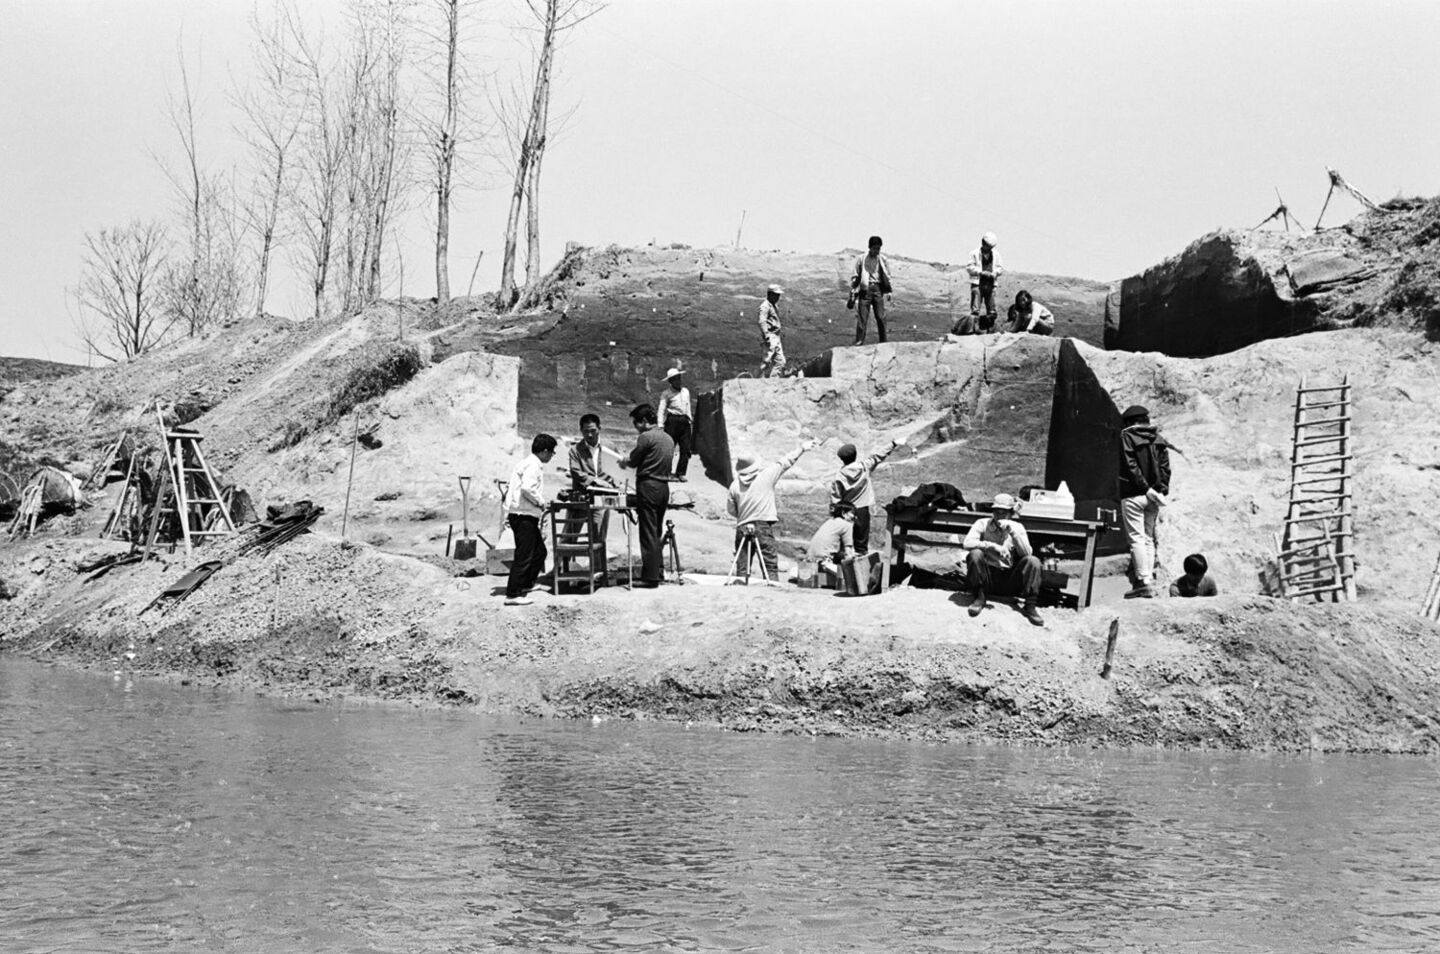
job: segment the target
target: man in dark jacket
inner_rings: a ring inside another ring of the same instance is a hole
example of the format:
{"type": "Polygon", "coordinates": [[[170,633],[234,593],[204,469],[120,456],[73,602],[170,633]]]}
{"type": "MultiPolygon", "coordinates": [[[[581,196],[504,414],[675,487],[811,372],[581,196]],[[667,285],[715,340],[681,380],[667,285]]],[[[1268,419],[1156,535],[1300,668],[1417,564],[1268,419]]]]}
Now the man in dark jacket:
{"type": "Polygon", "coordinates": [[[636,472],[637,515],[642,562],[641,585],[648,588],[658,587],[663,579],[663,523],[668,504],[674,441],[657,427],[657,413],[651,404],[642,404],[633,409],[630,416],[639,436],[635,447],[627,458],[620,460],[621,468],[634,468],[636,472]]]}
{"type": "Polygon", "coordinates": [[[1121,516],[1132,557],[1131,571],[1134,588],[1125,594],[1126,598],[1154,598],[1154,574],[1158,556],[1157,524],[1160,512],[1170,491],[1171,470],[1169,456],[1169,445],[1150,422],[1148,408],[1134,404],[1123,412],[1120,444],[1119,489],[1121,516]]]}

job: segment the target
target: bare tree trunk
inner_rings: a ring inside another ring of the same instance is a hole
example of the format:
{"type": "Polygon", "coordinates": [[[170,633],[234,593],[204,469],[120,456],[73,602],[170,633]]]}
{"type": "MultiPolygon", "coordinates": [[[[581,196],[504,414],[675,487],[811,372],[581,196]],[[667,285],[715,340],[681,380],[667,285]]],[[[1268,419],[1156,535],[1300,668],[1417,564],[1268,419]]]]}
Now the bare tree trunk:
{"type": "Polygon", "coordinates": [[[435,257],[437,301],[442,304],[449,301],[448,253],[450,224],[450,204],[453,186],[453,176],[458,120],[458,92],[457,61],[459,30],[459,0],[443,0],[447,29],[446,42],[445,106],[438,135],[436,162],[436,197],[437,203],[435,257]]]}
{"type": "MultiPolygon", "coordinates": [[[[522,298],[533,290],[540,279],[542,267],[540,245],[539,191],[541,170],[548,136],[548,115],[554,35],[552,29],[547,35],[547,41],[538,75],[537,116],[533,126],[526,190],[527,215],[526,232],[527,248],[525,294],[522,298]]],[[[552,22],[558,0],[549,0],[552,22]]]]}

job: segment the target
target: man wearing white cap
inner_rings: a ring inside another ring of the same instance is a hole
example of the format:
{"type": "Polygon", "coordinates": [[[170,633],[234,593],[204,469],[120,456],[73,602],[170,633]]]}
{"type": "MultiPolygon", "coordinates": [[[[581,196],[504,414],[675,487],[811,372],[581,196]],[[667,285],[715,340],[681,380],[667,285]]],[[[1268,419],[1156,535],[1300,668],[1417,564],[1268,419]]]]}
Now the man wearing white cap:
{"type": "Polygon", "coordinates": [[[674,479],[682,482],[687,480],[688,463],[692,453],[692,432],[691,396],[687,387],[683,386],[683,373],[681,369],[672,367],[667,371],[665,376],[669,387],[657,400],[659,424],[674,443],[678,454],[673,473],[674,479]]]}
{"type": "Polygon", "coordinates": [[[759,307],[759,324],[765,349],[765,354],[759,376],[765,378],[779,373],[785,366],[786,360],[780,335],[781,327],[778,304],[784,290],[778,285],[772,283],[767,289],[765,301],[759,307]]]}
{"type": "Polygon", "coordinates": [[[1035,626],[1044,626],[1036,605],[1042,578],[1042,563],[1033,553],[1026,531],[1015,517],[1016,503],[1012,495],[1001,493],[994,497],[990,517],[975,521],[962,544],[967,551],[967,579],[973,591],[973,599],[968,611],[971,617],[977,617],[987,606],[986,594],[1023,596],[1022,615],[1035,626]]]}
{"type": "Polygon", "coordinates": [[[996,322],[997,314],[994,298],[996,281],[1003,271],[1000,255],[996,249],[997,239],[994,232],[986,232],[982,238],[979,247],[971,251],[967,268],[971,289],[970,312],[975,331],[993,331],[996,322]],[[981,319],[980,308],[983,302],[986,314],[981,319]]]}

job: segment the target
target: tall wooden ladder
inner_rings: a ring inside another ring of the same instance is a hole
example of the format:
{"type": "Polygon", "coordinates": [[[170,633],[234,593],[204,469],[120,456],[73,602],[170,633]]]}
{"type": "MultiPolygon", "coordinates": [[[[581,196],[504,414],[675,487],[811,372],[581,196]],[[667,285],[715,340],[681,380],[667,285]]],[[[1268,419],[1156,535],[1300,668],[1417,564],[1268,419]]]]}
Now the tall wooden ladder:
{"type": "Polygon", "coordinates": [[[1291,600],[1309,599],[1356,600],[1352,495],[1353,475],[1351,387],[1347,374],[1339,385],[1310,387],[1303,376],[1296,391],[1289,502],[1280,549],[1281,592],[1291,600]]]}
{"type": "Polygon", "coordinates": [[[204,457],[201,447],[202,435],[196,430],[181,427],[171,428],[166,425],[163,414],[157,403],[156,412],[162,437],[166,468],[162,485],[157,492],[155,516],[152,520],[145,550],[147,557],[153,543],[158,527],[158,515],[166,503],[167,491],[172,492],[187,557],[191,554],[197,538],[233,534],[235,529],[220,488],[204,457]]]}

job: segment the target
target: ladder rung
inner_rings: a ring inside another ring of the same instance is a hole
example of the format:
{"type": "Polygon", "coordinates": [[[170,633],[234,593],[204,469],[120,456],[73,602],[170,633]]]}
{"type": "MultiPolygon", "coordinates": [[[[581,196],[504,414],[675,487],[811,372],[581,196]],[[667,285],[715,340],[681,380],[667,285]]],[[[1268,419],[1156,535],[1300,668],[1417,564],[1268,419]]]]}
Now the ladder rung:
{"type": "Polygon", "coordinates": [[[1318,420],[1301,421],[1297,420],[1294,425],[1296,429],[1307,427],[1331,426],[1335,425],[1352,423],[1350,417],[1342,417],[1340,418],[1329,418],[1318,420]]]}
{"type": "Polygon", "coordinates": [[[1295,599],[1302,597],[1344,591],[1344,585],[1335,585],[1326,587],[1303,590],[1296,592],[1286,592],[1286,598],[1295,599]]]}
{"type": "Polygon", "coordinates": [[[1352,480],[1355,475],[1342,471],[1336,471],[1323,476],[1315,476],[1303,479],[1296,479],[1292,481],[1292,486],[1301,486],[1319,483],[1325,483],[1333,481],[1348,480],[1352,480]]]}
{"type": "Polygon", "coordinates": [[[1303,447],[1320,444],[1333,443],[1349,440],[1350,435],[1336,435],[1328,437],[1309,438],[1302,440],[1294,441],[1292,446],[1297,447],[1303,447]]]}
{"type": "Polygon", "coordinates": [[[1297,517],[1287,517],[1284,522],[1287,524],[1295,524],[1347,518],[1353,518],[1354,514],[1349,511],[1338,511],[1303,515],[1297,517]]]}
{"type": "Polygon", "coordinates": [[[1283,582],[1289,583],[1309,577],[1316,578],[1310,582],[1318,582],[1321,576],[1328,580],[1338,577],[1338,568],[1332,567],[1326,567],[1313,570],[1308,570],[1293,574],[1283,575],[1281,578],[1283,582]]]}
{"type": "Polygon", "coordinates": [[[1290,499],[1290,506],[1304,505],[1312,503],[1316,503],[1329,500],[1338,500],[1351,498],[1352,494],[1346,493],[1329,494],[1319,495],[1290,499]]]}
{"type": "Polygon", "coordinates": [[[1353,459],[1353,454],[1342,454],[1328,455],[1302,460],[1292,463],[1292,469],[1312,465],[1342,461],[1347,461],[1353,459]]]}
{"type": "Polygon", "coordinates": [[[1297,394],[1318,393],[1336,391],[1349,390],[1352,386],[1347,383],[1340,384],[1342,385],[1325,387],[1297,387],[1297,394]]]}
{"type": "Polygon", "coordinates": [[[1348,406],[1351,402],[1346,399],[1341,401],[1336,401],[1299,405],[1299,410],[1311,410],[1328,408],[1333,407],[1341,407],[1348,406]]]}

